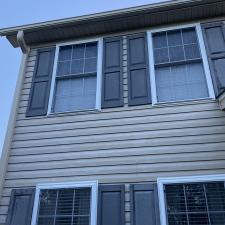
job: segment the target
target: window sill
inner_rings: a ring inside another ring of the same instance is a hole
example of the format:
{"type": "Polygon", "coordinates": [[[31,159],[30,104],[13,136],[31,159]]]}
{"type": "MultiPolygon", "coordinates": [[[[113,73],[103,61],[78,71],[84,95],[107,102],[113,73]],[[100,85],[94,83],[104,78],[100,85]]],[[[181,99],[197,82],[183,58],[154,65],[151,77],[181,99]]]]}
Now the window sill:
{"type": "Polygon", "coordinates": [[[98,113],[102,111],[99,109],[87,109],[85,110],[76,110],[72,111],[58,112],[52,112],[48,114],[47,113],[47,117],[61,116],[68,115],[81,115],[85,114],[98,113]]]}
{"type": "Polygon", "coordinates": [[[207,98],[196,99],[184,100],[175,101],[165,102],[158,102],[151,105],[154,107],[160,107],[175,106],[185,105],[189,104],[193,104],[209,102],[214,102],[216,101],[215,98],[212,98],[211,97],[207,98]]]}

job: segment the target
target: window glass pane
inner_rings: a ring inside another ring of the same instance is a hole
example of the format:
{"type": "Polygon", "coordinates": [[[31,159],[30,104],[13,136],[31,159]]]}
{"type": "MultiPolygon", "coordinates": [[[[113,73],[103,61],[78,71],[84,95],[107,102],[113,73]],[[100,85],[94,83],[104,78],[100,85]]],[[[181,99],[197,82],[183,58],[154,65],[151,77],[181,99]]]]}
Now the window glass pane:
{"type": "Polygon", "coordinates": [[[181,30],[171,30],[173,31],[168,31],[167,34],[168,40],[168,44],[169,46],[173,46],[182,45],[183,43],[182,44],[181,30]]]}
{"type": "Polygon", "coordinates": [[[38,225],[54,225],[54,217],[39,217],[38,220],[38,225]]]}
{"type": "Polygon", "coordinates": [[[206,184],[206,189],[207,199],[210,211],[211,210],[220,211],[224,211],[225,213],[225,192],[224,183],[222,182],[220,183],[212,183],[206,184]]]}
{"type": "Polygon", "coordinates": [[[164,63],[169,62],[168,49],[169,48],[164,48],[160,49],[155,49],[154,52],[155,64],[164,63]]]}
{"type": "Polygon", "coordinates": [[[92,77],[78,78],[68,79],[58,80],[57,82],[55,98],[54,111],[57,112],[70,111],[74,110],[87,109],[91,109],[95,108],[96,100],[96,76],[90,76],[92,77]]]}
{"type": "Polygon", "coordinates": [[[84,73],[95,72],[97,71],[97,58],[87,58],[89,59],[85,59],[85,62],[84,73]]]}
{"type": "Polygon", "coordinates": [[[210,217],[211,225],[224,225],[225,223],[225,212],[216,212],[214,213],[210,213],[210,217]]]}
{"type": "Polygon", "coordinates": [[[86,45],[86,49],[85,58],[96,57],[97,57],[97,43],[95,42],[91,42],[93,43],[87,43],[86,45]]]}
{"type": "Polygon", "coordinates": [[[169,52],[170,62],[179,61],[184,60],[184,53],[183,46],[177,46],[175,47],[171,47],[169,48],[169,52]]]}
{"type": "Polygon", "coordinates": [[[89,217],[85,216],[81,217],[74,217],[73,224],[74,225],[89,225],[89,217]]]}
{"type": "Polygon", "coordinates": [[[70,60],[71,60],[72,46],[70,45],[68,46],[64,46],[60,47],[59,54],[59,61],[70,60]]]}
{"type": "Polygon", "coordinates": [[[90,211],[90,189],[88,188],[86,189],[79,189],[75,191],[76,196],[75,203],[74,211],[74,215],[89,215],[90,211]]]}
{"type": "Polygon", "coordinates": [[[85,44],[75,44],[77,45],[73,45],[73,51],[72,58],[75,59],[82,59],[84,58],[85,44]]]}
{"type": "Polygon", "coordinates": [[[57,74],[59,76],[66,75],[70,74],[70,67],[71,61],[63,61],[58,63],[57,74]]]}
{"type": "Polygon", "coordinates": [[[204,190],[203,184],[188,184],[186,185],[185,186],[185,190],[187,202],[188,211],[205,211],[207,210],[206,206],[206,202],[204,190]]]}
{"type": "Polygon", "coordinates": [[[197,38],[197,37],[196,33],[195,28],[185,28],[187,29],[182,29],[182,33],[183,39],[184,44],[187,44],[198,43],[197,38]]]}
{"type": "Polygon", "coordinates": [[[71,225],[72,219],[72,217],[71,216],[67,217],[69,216],[57,216],[55,220],[55,225],[71,225]]]}
{"type": "Polygon", "coordinates": [[[153,34],[153,42],[154,48],[160,48],[167,47],[167,45],[166,32],[163,32],[159,33],[153,34]]]}
{"type": "Polygon", "coordinates": [[[156,80],[157,97],[159,102],[165,102],[170,101],[183,100],[199,98],[204,98],[209,96],[205,77],[202,65],[201,63],[194,63],[196,64],[191,64],[175,66],[159,68],[156,68],[155,72],[156,80]]]}
{"type": "Polygon", "coordinates": [[[202,213],[196,214],[198,213],[193,213],[192,215],[192,213],[188,215],[189,221],[189,225],[209,225],[209,221],[208,214],[206,213],[202,213]]]}
{"type": "Polygon", "coordinates": [[[190,45],[186,45],[184,46],[186,59],[193,59],[200,58],[200,54],[198,45],[196,44],[188,44],[190,45]]]}
{"type": "Polygon", "coordinates": [[[184,191],[182,183],[177,185],[167,185],[166,188],[166,196],[167,208],[168,212],[184,212],[186,209],[185,204],[184,191]]]}
{"type": "Polygon", "coordinates": [[[173,215],[168,215],[168,219],[169,225],[188,225],[187,215],[185,214],[171,214],[173,215]]]}
{"type": "Polygon", "coordinates": [[[47,216],[53,215],[55,214],[56,200],[57,192],[54,190],[42,190],[40,194],[40,204],[39,215],[44,216],[44,215],[47,216]]]}
{"type": "Polygon", "coordinates": [[[74,190],[72,189],[65,189],[63,190],[59,190],[58,195],[58,200],[56,213],[62,215],[72,215],[72,208],[73,204],[74,190]]]}
{"type": "Polygon", "coordinates": [[[56,96],[58,96],[65,97],[70,95],[71,85],[71,80],[69,79],[65,79],[61,80],[58,80],[56,83],[56,94],[55,92],[56,96]]]}
{"type": "Polygon", "coordinates": [[[73,60],[71,66],[71,74],[82,74],[84,71],[83,72],[84,68],[84,59],[79,59],[77,60],[73,60]]]}

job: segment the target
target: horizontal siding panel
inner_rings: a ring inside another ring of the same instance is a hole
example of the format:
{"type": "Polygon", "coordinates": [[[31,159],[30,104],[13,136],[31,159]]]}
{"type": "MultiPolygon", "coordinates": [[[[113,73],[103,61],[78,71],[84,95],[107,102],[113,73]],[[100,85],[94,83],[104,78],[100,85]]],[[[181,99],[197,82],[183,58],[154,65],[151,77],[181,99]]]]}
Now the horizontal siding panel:
{"type": "MultiPolygon", "coordinates": [[[[147,167],[146,171],[144,167],[143,170],[146,172],[140,173],[141,172],[131,173],[120,173],[114,174],[113,170],[107,174],[106,171],[101,171],[105,174],[74,175],[74,171],[71,175],[68,170],[64,171],[63,176],[58,176],[58,171],[53,172],[46,174],[49,177],[44,177],[40,176],[38,177],[32,176],[32,178],[6,179],[5,184],[5,188],[11,188],[32,187],[39,183],[44,183],[67,182],[74,182],[92,180],[97,180],[101,183],[110,183],[143,182],[156,181],[158,177],[169,177],[201,175],[220,174],[225,174],[224,161],[216,163],[212,161],[210,165],[206,162],[198,163],[186,163],[186,166],[182,161],[182,165],[177,165],[177,168],[173,163],[173,170],[170,166],[168,167],[167,163],[163,168],[161,164],[158,168],[153,168],[151,173],[147,167]]],[[[126,164],[125,168],[129,167],[126,164]]]]}
{"type": "Polygon", "coordinates": [[[97,167],[112,166],[146,164],[146,165],[150,164],[171,163],[183,162],[208,161],[214,161],[222,159],[225,159],[225,151],[204,152],[200,152],[196,152],[188,153],[179,154],[181,153],[170,154],[154,155],[137,155],[132,156],[132,154],[128,154],[125,156],[113,157],[101,158],[79,159],[81,158],[67,160],[57,161],[52,160],[45,162],[37,162],[39,161],[33,162],[20,164],[8,164],[8,172],[12,172],[31,171],[39,171],[56,169],[73,168],[82,168],[93,167],[94,171],[97,167]]]}
{"type": "Polygon", "coordinates": [[[28,179],[41,178],[62,177],[79,176],[102,175],[107,175],[110,177],[111,174],[130,174],[149,173],[169,171],[175,171],[190,170],[191,167],[193,170],[214,169],[219,169],[224,168],[225,163],[225,159],[221,160],[213,161],[203,161],[202,162],[200,158],[198,162],[185,162],[167,163],[169,162],[164,163],[150,164],[141,164],[141,161],[137,164],[131,165],[117,165],[109,166],[95,167],[93,170],[93,167],[77,168],[70,168],[41,170],[39,171],[25,171],[7,172],[6,180],[13,180],[28,179]]]}
{"type": "Polygon", "coordinates": [[[67,152],[64,147],[61,152],[57,153],[55,150],[50,153],[44,152],[44,148],[41,152],[41,149],[35,150],[37,149],[27,149],[27,151],[21,149],[18,151],[16,149],[11,152],[11,156],[8,163],[14,164],[15,163],[38,162],[59,161],[75,159],[79,159],[102,158],[106,158],[132,155],[130,156],[141,155],[149,155],[149,156],[153,155],[183,153],[189,153],[196,152],[196,148],[200,152],[220,151],[224,149],[225,143],[225,139],[224,142],[218,143],[207,143],[184,145],[179,145],[171,147],[172,146],[164,146],[146,147],[136,146],[138,147],[114,148],[101,150],[97,149],[92,149],[88,151],[81,149],[77,149],[72,146],[67,152]]]}
{"type": "Polygon", "coordinates": [[[54,123],[45,125],[17,126],[15,129],[15,135],[21,134],[25,134],[29,133],[30,135],[34,135],[41,132],[48,132],[63,131],[61,132],[72,131],[77,129],[81,131],[82,129],[87,130],[95,128],[112,128],[120,126],[135,125],[139,125],[148,124],[149,128],[156,126],[161,127],[165,126],[165,129],[170,126],[171,128],[178,125],[182,126],[188,124],[191,126],[198,126],[204,123],[209,125],[216,124],[214,125],[224,124],[225,119],[225,115],[224,115],[219,111],[208,111],[206,112],[195,112],[187,114],[188,113],[178,114],[171,114],[164,116],[157,116],[147,115],[143,117],[139,116],[139,117],[128,118],[126,117],[119,119],[115,119],[92,121],[85,121],[79,122],[81,121],[73,122],[73,121],[65,123],[54,123]]]}
{"type": "Polygon", "coordinates": [[[55,144],[51,146],[29,147],[20,148],[16,149],[12,149],[13,152],[17,151],[19,154],[20,150],[22,154],[31,152],[31,154],[35,154],[38,152],[39,154],[52,153],[62,152],[75,151],[88,151],[97,149],[101,150],[106,149],[117,149],[137,147],[158,147],[167,146],[171,147],[178,145],[191,145],[195,144],[216,143],[224,143],[225,138],[225,134],[217,134],[213,135],[208,135],[190,136],[180,137],[160,138],[154,139],[148,138],[136,140],[128,140],[130,141],[125,140],[121,141],[105,142],[91,143],[87,143],[72,145],[69,143],[65,143],[61,145],[55,144]]]}
{"type": "Polygon", "coordinates": [[[168,130],[145,131],[139,132],[131,132],[127,131],[126,133],[102,134],[102,135],[91,135],[91,139],[89,135],[85,136],[82,136],[78,134],[76,136],[72,137],[51,138],[47,139],[31,140],[16,141],[12,142],[12,148],[35,147],[42,146],[61,145],[65,143],[71,144],[92,143],[105,142],[124,141],[146,139],[158,140],[159,143],[162,138],[169,138],[180,137],[195,136],[215,134],[225,134],[225,126],[214,126],[212,127],[202,127],[193,129],[193,128],[172,129],[168,130]]]}
{"type": "Polygon", "coordinates": [[[125,117],[130,118],[140,117],[145,116],[163,116],[163,115],[167,116],[170,114],[180,114],[184,113],[193,112],[191,113],[197,112],[214,111],[224,117],[225,114],[219,110],[218,106],[215,102],[209,103],[203,102],[205,103],[183,105],[177,106],[174,105],[170,107],[164,107],[160,106],[156,107],[148,106],[128,107],[103,110],[100,112],[96,111],[92,113],[90,112],[81,112],[69,113],[50,115],[45,117],[27,118],[23,115],[17,117],[17,121],[16,126],[26,126],[39,125],[61,123],[84,121],[91,121],[95,120],[97,121],[101,120],[114,119],[118,118],[120,119],[125,117]]]}
{"type": "Polygon", "coordinates": [[[94,124],[93,123],[94,127],[87,127],[92,124],[87,123],[81,124],[83,123],[77,124],[68,124],[73,126],[61,125],[61,131],[58,125],[58,130],[54,131],[54,127],[48,126],[48,130],[41,132],[27,132],[20,134],[15,134],[13,140],[15,141],[43,139],[73,137],[79,136],[94,135],[98,135],[120,133],[126,133],[127,131],[131,132],[165,130],[178,129],[191,128],[206,127],[207,123],[207,127],[218,126],[225,126],[225,117],[220,118],[216,118],[200,119],[190,120],[176,121],[177,117],[173,116],[175,121],[171,120],[170,122],[166,122],[160,121],[152,123],[152,117],[141,118],[142,120],[128,119],[124,121],[123,120],[115,121],[116,125],[111,120],[109,124],[105,123],[98,123],[94,124]]]}

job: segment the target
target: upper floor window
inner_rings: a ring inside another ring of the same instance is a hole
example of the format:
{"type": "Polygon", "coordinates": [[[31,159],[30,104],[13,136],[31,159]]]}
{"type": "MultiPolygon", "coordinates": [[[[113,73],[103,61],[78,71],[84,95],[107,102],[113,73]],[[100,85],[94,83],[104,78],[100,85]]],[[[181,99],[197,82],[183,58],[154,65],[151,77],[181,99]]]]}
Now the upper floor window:
{"type": "Polygon", "coordinates": [[[100,85],[99,83],[101,74],[99,67],[101,66],[100,55],[101,57],[101,45],[100,40],[94,40],[89,42],[63,45],[58,46],[57,53],[56,66],[54,79],[55,79],[54,91],[51,109],[51,112],[61,112],[81,110],[94,109],[98,108],[100,85]]]}
{"type": "Polygon", "coordinates": [[[193,27],[187,27],[179,29],[166,30],[162,31],[150,32],[150,41],[149,39],[151,61],[150,65],[151,69],[152,83],[153,98],[153,103],[160,102],[167,102],[187,100],[198,99],[212,97],[211,80],[208,70],[207,62],[204,61],[202,54],[204,50],[200,44],[201,37],[195,26],[193,27]]]}

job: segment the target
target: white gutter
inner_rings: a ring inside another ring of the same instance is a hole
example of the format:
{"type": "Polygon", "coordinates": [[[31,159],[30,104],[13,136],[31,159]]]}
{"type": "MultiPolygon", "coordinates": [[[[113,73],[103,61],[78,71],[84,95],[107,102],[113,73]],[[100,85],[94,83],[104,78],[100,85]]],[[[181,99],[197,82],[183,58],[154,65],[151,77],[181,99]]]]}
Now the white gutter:
{"type": "Polygon", "coordinates": [[[18,43],[23,53],[21,62],[18,76],[14,93],[13,100],[11,108],[10,116],[8,122],[7,129],[6,133],[0,161],[0,201],[1,203],[2,192],[4,187],[6,171],[7,171],[8,160],[10,153],[12,140],[16,121],[17,111],[21,94],[24,79],[24,75],[26,67],[29,50],[29,48],[26,44],[24,40],[24,38],[23,31],[19,31],[21,32],[18,32],[17,37],[18,43]]]}

